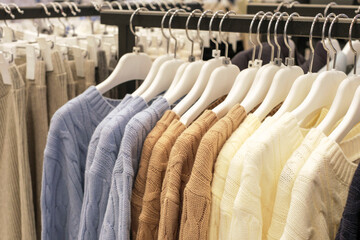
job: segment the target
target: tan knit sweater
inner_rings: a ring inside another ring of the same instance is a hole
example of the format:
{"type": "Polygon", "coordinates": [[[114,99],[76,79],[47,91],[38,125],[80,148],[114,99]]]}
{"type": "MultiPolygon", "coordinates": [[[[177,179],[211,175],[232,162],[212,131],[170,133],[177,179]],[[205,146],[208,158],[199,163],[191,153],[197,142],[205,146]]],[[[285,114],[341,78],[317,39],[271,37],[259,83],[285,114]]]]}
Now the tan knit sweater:
{"type": "Polygon", "coordinates": [[[87,60],[85,63],[85,89],[86,89],[91,86],[96,85],[95,80],[95,62],[92,60],[87,60]]]}
{"type": "Polygon", "coordinates": [[[71,69],[73,77],[75,82],[76,96],[80,95],[80,94],[86,90],[86,84],[85,77],[81,77],[77,75],[75,62],[72,64],[70,64],[71,69]]]}
{"type": "Polygon", "coordinates": [[[75,63],[73,60],[69,61],[70,60],[64,60],[64,64],[67,76],[67,88],[68,98],[69,100],[74,98],[75,96],[76,98],[76,84],[74,79],[72,70],[71,69],[71,65],[75,65],[75,63]]]}
{"type": "Polygon", "coordinates": [[[131,204],[131,227],[132,239],[136,239],[137,231],[139,222],[139,218],[142,208],[143,197],[144,195],[149,163],[152,152],[155,145],[158,140],[168,127],[174,119],[179,119],[179,116],[174,112],[168,109],[152,130],[148,135],[144,142],[142,152],[139,168],[135,181],[132,193],[131,204]]]}
{"type": "Polygon", "coordinates": [[[46,92],[45,65],[45,61],[37,61],[35,67],[35,80],[31,80],[27,79],[26,82],[27,87],[26,90],[27,107],[26,112],[27,132],[29,160],[30,164],[33,192],[33,193],[36,227],[37,235],[40,240],[41,233],[41,216],[40,201],[42,177],[44,150],[45,148],[48,130],[48,120],[46,92]]]}
{"type": "Polygon", "coordinates": [[[213,173],[213,167],[217,157],[222,147],[226,141],[237,128],[246,116],[245,109],[237,103],[227,114],[227,115],[220,120],[205,134],[200,143],[196,156],[194,164],[189,181],[184,190],[184,198],[182,208],[183,209],[181,218],[180,233],[180,239],[208,239],[207,233],[208,233],[210,215],[211,199],[211,185],[213,173]]]}
{"type": "Polygon", "coordinates": [[[16,66],[13,65],[9,67],[9,71],[12,81],[12,86],[5,85],[0,79],[0,118],[1,122],[0,127],[0,196],[0,233],[1,239],[36,239],[36,235],[34,215],[33,199],[28,152],[25,113],[26,115],[26,99],[25,84],[16,66]]]}
{"type": "Polygon", "coordinates": [[[181,205],[183,197],[183,191],[189,179],[195,158],[196,153],[202,137],[211,127],[217,120],[216,114],[210,110],[206,110],[203,114],[186,129],[177,139],[171,151],[167,168],[162,188],[161,197],[161,207],[158,238],[161,239],[177,239],[181,213],[181,205]]]}
{"type": "Polygon", "coordinates": [[[170,125],[157,142],[154,147],[150,160],[147,177],[142,209],[139,220],[139,224],[137,236],[137,239],[152,239],[156,240],[158,237],[158,226],[160,219],[160,199],[162,184],[167,167],[171,150],[176,140],[186,128],[178,119],[174,119],[170,125]]]}
{"type": "Polygon", "coordinates": [[[59,52],[55,50],[51,55],[52,62],[53,66],[53,71],[47,72],[46,75],[47,97],[48,109],[49,121],[50,121],[54,113],[62,106],[68,101],[67,84],[67,75],[64,63],[59,52]]]}

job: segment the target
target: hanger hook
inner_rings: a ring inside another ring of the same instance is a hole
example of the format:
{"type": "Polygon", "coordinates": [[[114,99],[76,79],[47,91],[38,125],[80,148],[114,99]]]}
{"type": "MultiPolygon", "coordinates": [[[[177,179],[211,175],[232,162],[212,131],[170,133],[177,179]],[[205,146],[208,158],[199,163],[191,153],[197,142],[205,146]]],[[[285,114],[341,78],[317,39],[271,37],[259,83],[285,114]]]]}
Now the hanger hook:
{"type": "Polygon", "coordinates": [[[222,14],[224,14],[224,11],[220,10],[219,10],[215,12],[211,18],[209,25],[209,32],[210,40],[214,43],[216,47],[216,51],[219,51],[219,43],[218,41],[214,39],[212,32],[212,27],[213,21],[217,15],[222,14]]]}
{"type": "Polygon", "coordinates": [[[289,9],[294,8],[292,7],[296,4],[301,4],[297,1],[294,1],[290,3],[289,6],[286,7],[289,9]]]}
{"type": "Polygon", "coordinates": [[[156,10],[157,8],[152,4],[154,3],[150,1],[146,4],[148,4],[152,10],[156,10]]]}
{"type": "Polygon", "coordinates": [[[134,16],[140,12],[141,11],[148,11],[148,9],[146,8],[139,8],[135,10],[132,14],[130,18],[129,23],[130,30],[135,37],[135,46],[137,49],[138,45],[139,37],[135,32],[133,26],[133,20],[134,16]]]}
{"type": "Polygon", "coordinates": [[[186,30],[186,35],[188,39],[191,43],[191,50],[189,58],[189,62],[191,62],[195,60],[195,58],[193,54],[194,46],[194,41],[195,43],[194,39],[191,38],[188,31],[188,26],[191,18],[195,13],[199,13],[202,14],[202,11],[200,9],[196,9],[194,10],[190,13],[190,14],[187,19],[185,28],[186,30]]]}
{"type": "Polygon", "coordinates": [[[356,23],[357,20],[360,16],[360,14],[357,14],[352,20],[349,30],[349,43],[350,47],[354,54],[354,75],[356,75],[357,71],[357,52],[354,48],[352,42],[352,31],[354,23],[356,23]]]}
{"type": "Polygon", "coordinates": [[[252,39],[252,31],[253,25],[255,21],[262,13],[263,16],[264,12],[263,11],[259,11],[259,12],[255,14],[251,22],[249,29],[249,40],[253,47],[252,58],[252,62],[256,61],[255,60],[256,45],[255,44],[252,39]]]}
{"type": "MultiPolygon", "coordinates": [[[[274,33],[274,40],[277,47],[277,59],[280,59],[281,47],[279,43],[278,42],[278,38],[277,40],[278,35],[277,33],[278,25],[281,19],[285,16],[289,16],[290,15],[286,12],[282,12],[284,13],[281,13],[277,20],[275,24],[274,33]]],[[[290,55],[290,52],[289,53],[290,55]]]]}
{"type": "Polygon", "coordinates": [[[345,14],[338,14],[332,21],[330,25],[328,34],[330,45],[333,51],[334,51],[333,68],[334,69],[335,69],[336,63],[337,52],[331,40],[332,39],[331,36],[332,30],[334,23],[338,21],[339,18],[347,18],[349,17],[345,14]]]}
{"type": "Polygon", "coordinates": [[[121,5],[118,1],[112,1],[111,4],[112,6],[113,4],[117,5],[117,6],[119,10],[123,10],[122,6],[121,5]]]}
{"type": "Polygon", "coordinates": [[[271,12],[266,12],[261,18],[258,24],[257,29],[257,40],[259,44],[260,50],[259,48],[258,58],[261,59],[263,48],[263,44],[261,43],[260,36],[260,31],[261,25],[263,21],[266,17],[267,16],[273,16],[273,13],[271,12]]]}
{"type": "Polygon", "coordinates": [[[174,48],[174,58],[176,58],[177,44],[177,40],[175,36],[173,34],[171,30],[172,29],[171,27],[173,19],[179,12],[187,12],[183,9],[177,9],[172,15],[170,18],[169,25],[169,32],[170,36],[174,39],[175,43],[174,48]]]}
{"type": "Polygon", "coordinates": [[[154,0],[154,2],[158,7],[160,11],[164,12],[165,10],[162,6],[160,1],[158,0],[154,0]]]}
{"type": "Polygon", "coordinates": [[[48,9],[44,3],[38,3],[36,4],[42,6],[44,10],[46,15],[49,16],[52,14],[48,11],[48,9]]]}
{"type": "Polygon", "coordinates": [[[220,39],[225,45],[225,59],[224,63],[227,64],[228,64],[230,63],[230,59],[228,57],[228,53],[229,45],[227,41],[222,37],[222,27],[224,20],[224,19],[228,18],[230,14],[236,15],[236,12],[234,11],[229,11],[225,13],[220,22],[219,29],[219,35],[220,39]]]}
{"type": "MultiPolygon", "coordinates": [[[[294,16],[299,17],[301,16],[296,12],[293,13],[291,13],[286,21],[284,29],[283,38],[284,38],[284,42],[289,51],[289,55],[288,62],[289,60],[289,59],[293,59],[293,50],[289,44],[288,42],[287,35],[287,30],[289,22],[291,21],[294,16]]],[[[287,64],[289,65],[291,63],[287,64]]]]}
{"type": "Polygon", "coordinates": [[[167,10],[172,8],[167,4],[167,2],[163,0],[160,0],[161,3],[164,4],[164,5],[167,10]]]}
{"type": "Polygon", "coordinates": [[[63,8],[61,4],[57,2],[54,3],[59,7],[59,8],[63,17],[66,17],[67,15],[63,10],[63,8]]]}
{"type": "Polygon", "coordinates": [[[318,19],[323,17],[323,15],[322,13],[318,13],[314,18],[314,19],[311,26],[309,38],[309,43],[311,51],[311,59],[309,69],[309,71],[307,72],[312,73],[313,67],[314,58],[314,54],[313,37],[313,32],[315,24],[316,23],[318,19]]]}
{"type": "Polygon", "coordinates": [[[167,41],[167,54],[169,53],[170,43],[170,36],[167,36],[164,31],[164,25],[166,17],[172,12],[173,12],[177,9],[171,9],[167,11],[164,15],[161,22],[161,31],[163,36],[167,41]]]}
{"type": "MultiPolygon", "coordinates": [[[[12,19],[16,18],[15,17],[10,8],[8,5],[9,4],[1,3],[0,4],[4,9],[7,14],[9,14],[12,19]]],[[[6,24],[7,25],[6,21],[4,20],[6,24]]]]}
{"type": "Polygon", "coordinates": [[[280,10],[282,7],[283,6],[286,4],[289,4],[286,2],[280,2],[277,7],[274,11],[274,13],[279,12],[280,12],[280,10]]]}
{"type": "Polygon", "coordinates": [[[75,16],[78,14],[74,11],[73,6],[70,2],[63,2],[64,4],[68,6],[70,10],[72,15],[75,16]]]}
{"type": "Polygon", "coordinates": [[[127,1],[124,1],[124,2],[126,5],[128,9],[128,10],[132,10],[131,4],[127,1]]]}
{"type": "Polygon", "coordinates": [[[277,12],[275,13],[274,13],[269,21],[268,27],[267,30],[267,41],[271,48],[271,55],[270,62],[273,62],[274,61],[274,57],[275,47],[273,43],[272,43],[270,39],[271,35],[271,27],[272,23],[276,17],[280,16],[281,14],[281,12],[277,12]]]}
{"type": "Polygon", "coordinates": [[[136,9],[140,8],[140,4],[136,1],[132,1],[132,3],[135,5],[136,9]]]}
{"type": "Polygon", "coordinates": [[[337,16],[333,13],[329,13],[331,14],[327,15],[324,21],[322,31],[322,38],[321,40],[323,47],[327,53],[327,70],[329,70],[329,65],[330,51],[328,47],[326,46],[325,41],[325,32],[327,23],[331,17],[335,17],[337,16]]]}
{"type": "Polygon", "coordinates": [[[96,11],[100,12],[100,9],[99,4],[94,1],[91,1],[91,3],[94,7],[96,11]]]}
{"type": "Polygon", "coordinates": [[[80,10],[75,2],[71,2],[69,3],[73,5],[73,7],[77,13],[80,13],[81,12],[81,8],[80,10]]]}
{"type": "Polygon", "coordinates": [[[108,6],[112,11],[113,9],[112,3],[111,5],[108,1],[107,1],[103,1],[105,2],[101,3],[100,7],[100,11],[105,5],[108,6]]]}
{"type": "Polygon", "coordinates": [[[18,12],[18,13],[22,15],[23,13],[24,15],[24,11],[20,9],[20,8],[17,4],[13,3],[10,3],[6,5],[10,6],[8,7],[13,6],[14,6],[18,12]]]}
{"type": "Polygon", "coordinates": [[[203,59],[204,47],[204,41],[202,37],[201,36],[200,32],[201,22],[203,18],[203,17],[207,15],[207,13],[212,13],[210,14],[214,13],[210,10],[207,10],[203,12],[199,18],[197,25],[197,35],[200,41],[201,47],[200,45],[201,49],[201,59],[203,59]]]}
{"type": "Polygon", "coordinates": [[[334,6],[338,4],[335,2],[329,2],[331,3],[327,4],[324,10],[324,15],[322,16],[327,16],[327,13],[331,6],[334,6]]]}

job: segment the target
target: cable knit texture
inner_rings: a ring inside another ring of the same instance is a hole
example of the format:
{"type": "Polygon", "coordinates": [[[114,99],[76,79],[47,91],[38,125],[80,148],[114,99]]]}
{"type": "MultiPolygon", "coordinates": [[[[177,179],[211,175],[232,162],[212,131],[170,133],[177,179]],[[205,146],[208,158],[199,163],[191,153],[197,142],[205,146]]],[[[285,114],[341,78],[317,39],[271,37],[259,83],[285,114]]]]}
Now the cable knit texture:
{"type": "MultiPolygon", "coordinates": [[[[130,104],[133,99],[132,95],[127,94],[120,103],[118,103],[116,107],[99,123],[91,137],[90,143],[89,143],[86,161],[86,171],[90,170],[91,165],[92,165],[95,155],[96,150],[98,145],[101,133],[104,127],[110,122],[112,118],[118,114],[122,109],[124,109],[127,104],[130,104]]],[[[86,184],[86,176],[85,178],[85,186],[86,184]]]]}
{"type": "MultiPolygon", "coordinates": [[[[266,239],[268,229],[270,225],[275,198],[277,181],[284,165],[293,152],[300,144],[307,133],[307,129],[301,129],[296,118],[290,113],[285,113],[279,120],[272,124],[269,130],[262,133],[259,137],[252,139],[251,144],[247,144],[246,148],[242,148],[240,155],[243,160],[243,171],[239,172],[241,184],[234,203],[233,212],[230,229],[230,239],[237,239],[240,235],[242,239],[266,239]]],[[[310,128],[318,125],[327,113],[327,108],[318,112],[306,122],[305,128],[310,128]]]]}
{"type": "Polygon", "coordinates": [[[24,239],[36,240],[36,232],[34,214],[33,196],[28,155],[26,124],[26,93],[25,84],[20,73],[15,65],[11,65],[8,70],[12,81],[12,86],[5,85],[0,78],[0,167],[0,180],[1,184],[0,191],[2,194],[0,196],[0,210],[1,214],[0,221],[0,234],[2,239],[24,239]]]}
{"type": "Polygon", "coordinates": [[[180,239],[201,239],[208,240],[208,235],[209,225],[211,201],[211,184],[213,173],[213,165],[221,149],[225,142],[240,124],[246,116],[246,113],[244,108],[237,103],[227,114],[227,115],[217,122],[206,133],[202,139],[199,146],[189,181],[186,186],[184,192],[184,197],[182,205],[182,211],[180,231],[180,239]]]}
{"type": "Polygon", "coordinates": [[[352,161],[359,159],[360,155],[359,147],[360,143],[360,134],[353,138],[343,142],[339,145],[329,138],[322,139],[319,145],[313,152],[304,165],[295,181],[294,186],[292,191],[291,202],[284,232],[281,239],[335,239],[348,194],[351,181],[358,165],[352,161]]]}
{"type": "Polygon", "coordinates": [[[136,97],[125,107],[116,114],[104,127],[100,135],[99,143],[96,150],[94,159],[90,169],[85,171],[85,175],[86,181],[80,221],[79,235],[78,239],[94,240],[98,239],[103,221],[108,200],[109,192],[111,185],[112,172],[118,155],[126,125],[133,116],[147,107],[145,100],[141,97],[136,97]]]}
{"type": "Polygon", "coordinates": [[[143,144],[148,134],[154,127],[157,122],[170,107],[167,101],[163,97],[159,97],[147,109],[135,115],[129,122],[125,129],[123,139],[112,175],[112,180],[110,194],[106,210],[105,216],[100,235],[100,239],[130,239],[130,234],[131,219],[130,208],[131,195],[134,178],[136,176],[140,159],[143,144]]]}
{"type": "Polygon", "coordinates": [[[37,61],[35,67],[35,80],[26,79],[26,99],[27,103],[26,116],[27,133],[28,151],[31,174],[31,178],[33,194],[36,226],[36,232],[39,239],[41,235],[41,210],[40,206],[41,188],[44,153],[48,130],[48,119],[46,95],[45,62],[43,61],[37,61]]]}
{"type": "Polygon", "coordinates": [[[48,112],[49,122],[56,111],[68,101],[67,82],[67,75],[64,63],[59,52],[57,51],[52,51],[51,56],[53,67],[53,71],[47,72],[46,74],[47,96],[48,108],[48,112]]]}
{"type": "Polygon", "coordinates": [[[181,214],[181,205],[183,197],[183,191],[189,179],[194,162],[196,153],[202,137],[213,125],[217,120],[216,114],[210,110],[206,110],[203,114],[186,129],[177,139],[171,151],[165,176],[163,183],[161,195],[161,206],[159,228],[158,239],[178,239],[178,231],[181,214]]]}
{"type": "Polygon", "coordinates": [[[143,201],[143,205],[139,221],[139,225],[137,239],[151,239],[155,240],[158,239],[158,226],[160,219],[160,199],[162,184],[166,170],[172,146],[174,145],[177,138],[186,128],[183,124],[176,119],[170,125],[154,146],[153,152],[150,159],[146,182],[146,186],[143,201]]]}
{"type": "Polygon", "coordinates": [[[351,183],[348,195],[346,205],[342,217],[340,224],[339,229],[336,236],[336,240],[355,240],[360,239],[360,207],[359,209],[360,201],[360,167],[358,167],[355,173],[351,183]]]}
{"type": "Polygon", "coordinates": [[[137,239],[136,238],[139,223],[139,219],[142,207],[143,197],[145,192],[145,188],[147,179],[148,168],[151,155],[154,147],[156,143],[174,119],[179,119],[179,117],[176,113],[171,110],[167,110],[163,116],[156,124],[152,131],[148,135],[144,142],[139,167],[138,173],[134,183],[134,187],[132,191],[131,204],[131,235],[133,240],[137,239]]]}
{"type": "Polygon", "coordinates": [[[89,87],[84,93],[70,101],[56,112],[51,122],[44,155],[44,161],[41,200],[42,218],[42,239],[58,239],[62,240],[71,239],[76,239],[78,234],[83,193],[85,163],[87,150],[91,136],[96,127],[105,116],[112,110],[114,106],[104,99],[95,87],[89,87]]]}

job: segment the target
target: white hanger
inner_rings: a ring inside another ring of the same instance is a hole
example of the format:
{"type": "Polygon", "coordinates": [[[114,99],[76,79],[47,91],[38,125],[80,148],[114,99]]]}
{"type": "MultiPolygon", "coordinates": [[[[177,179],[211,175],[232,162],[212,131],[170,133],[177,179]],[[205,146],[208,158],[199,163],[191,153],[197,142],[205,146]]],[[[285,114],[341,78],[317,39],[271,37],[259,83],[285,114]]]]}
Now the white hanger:
{"type": "Polygon", "coordinates": [[[305,98],[308,94],[314,81],[317,78],[318,74],[312,72],[313,66],[314,56],[313,37],[312,39],[313,34],[313,30],[316,22],[319,18],[324,16],[320,13],[315,16],[310,30],[309,43],[311,51],[311,60],[309,69],[308,73],[297,78],[293,84],[288,95],[280,108],[273,116],[274,119],[278,119],[280,117],[285,113],[293,110],[303,102],[305,98]]]}
{"type": "Polygon", "coordinates": [[[195,61],[195,58],[193,54],[194,44],[194,40],[189,36],[188,29],[188,25],[191,17],[197,12],[203,13],[198,9],[195,9],[195,10],[191,12],[187,19],[185,28],[186,32],[186,35],[188,39],[191,43],[191,52],[189,58],[189,63],[187,66],[178,82],[173,89],[169,89],[165,94],[164,97],[168,102],[170,105],[177,101],[179,99],[190,91],[197,79],[204,63],[202,60],[198,61],[195,61]]]}
{"type": "Polygon", "coordinates": [[[145,8],[139,8],[132,13],[130,20],[130,31],[134,34],[135,38],[135,46],[132,53],[128,53],[122,56],[119,61],[115,68],[108,78],[104,81],[96,86],[97,90],[102,94],[103,94],[114,87],[122,83],[132,80],[145,79],[151,67],[152,63],[151,58],[147,54],[138,52],[141,51],[137,45],[138,41],[138,37],[135,32],[133,28],[132,22],[134,17],[139,11],[144,10],[148,10],[145,8]]]}
{"type": "MultiPolygon", "coordinates": [[[[347,95],[348,94],[353,96],[351,103],[349,104],[350,97],[344,96],[342,100],[345,102],[346,106],[342,106],[340,111],[344,112],[344,110],[348,108],[348,109],[342,121],[329,136],[329,137],[339,144],[349,132],[360,120],[360,86],[359,88],[360,78],[356,71],[357,69],[355,65],[354,70],[354,77],[349,78],[356,78],[352,82],[347,84],[346,89],[340,93],[347,95]],[[357,88],[355,92],[354,89],[356,85],[357,88]]],[[[349,35],[349,45],[354,54],[354,62],[357,63],[357,52],[352,45],[351,37],[353,26],[356,21],[360,16],[358,13],[353,19],[350,26],[349,35]]],[[[333,105],[338,103],[335,98],[333,105]]],[[[329,112],[330,114],[331,108],[329,112]]]]}
{"type": "MultiPolygon", "coordinates": [[[[183,124],[187,126],[201,114],[203,110],[218,98],[223,96],[229,92],[234,82],[236,77],[240,72],[239,68],[235,65],[233,65],[228,57],[228,44],[222,37],[221,31],[224,20],[230,14],[237,14],[233,11],[228,11],[222,18],[219,27],[219,32],[220,40],[223,41],[226,47],[225,54],[225,58],[223,61],[223,66],[219,67],[213,71],[210,77],[208,84],[205,89],[204,92],[198,101],[182,116],[180,120],[183,124]]],[[[211,30],[212,21],[210,24],[210,28],[211,30]]]]}
{"type": "MultiPolygon", "coordinates": [[[[293,57],[293,50],[289,44],[287,38],[286,29],[287,31],[288,24],[291,20],[293,16],[299,16],[299,14],[295,12],[290,15],[287,20],[285,26],[283,35],[285,44],[289,50],[289,56],[286,60],[287,66],[277,71],[272,82],[268,92],[265,98],[261,104],[253,114],[258,117],[261,122],[269,113],[270,113],[272,109],[285,100],[286,96],[287,97],[292,85],[297,78],[303,74],[303,70],[298,66],[294,66],[295,60],[293,57]]],[[[279,19],[281,19],[282,15],[287,14],[285,13],[280,15],[279,19]]],[[[278,28],[276,24],[275,29],[278,28]]]]}
{"type": "MultiPolygon", "coordinates": [[[[161,66],[159,71],[149,88],[140,96],[147,102],[148,102],[159,94],[169,89],[170,86],[179,68],[184,62],[183,60],[176,58],[177,44],[177,40],[175,36],[173,34],[171,30],[171,26],[173,18],[181,11],[185,11],[182,9],[177,9],[172,15],[169,22],[169,32],[170,36],[174,39],[175,43],[174,54],[174,59],[167,61],[161,66]]],[[[163,19],[162,23],[163,21],[164,23],[164,17],[163,19]]]]}
{"type": "MultiPolygon", "coordinates": [[[[213,52],[213,57],[215,58],[209,60],[204,63],[201,69],[198,77],[194,85],[188,94],[175,106],[173,110],[177,115],[182,116],[184,112],[188,110],[199,98],[203,92],[210,78],[210,76],[214,70],[222,65],[223,57],[220,57],[220,50],[218,50],[218,42],[210,36],[210,39],[215,42],[216,48],[213,52]]],[[[204,11],[199,18],[197,26],[197,34],[201,44],[201,59],[202,59],[204,47],[204,41],[200,34],[200,25],[203,17],[207,15],[207,13],[212,13],[211,9],[204,11]]],[[[209,33],[210,34],[210,30],[209,33]]]]}
{"type": "MultiPolygon", "coordinates": [[[[336,94],[338,87],[342,80],[346,78],[346,74],[342,72],[332,69],[332,70],[320,73],[316,79],[308,95],[302,103],[294,110],[292,112],[301,124],[305,118],[315,111],[321,108],[330,106],[336,94]]],[[[322,39],[323,45],[329,56],[329,50],[324,44],[326,24],[330,17],[337,17],[334,13],[330,13],[325,19],[322,31],[322,39]]],[[[333,65],[335,67],[335,61],[333,65]]]]}
{"type": "MultiPolygon", "coordinates": [[[[258,14],[263,14],[259,22],[257,29],[257,39],[260,46],[258,57],[259,59],[255,60],[255,54],[256,46],[252,40],[251,36],[252,32],[252,28],[254,21],[252,21],[249,31],[250,36],[249,38],[250,42],[253,46],[253,52],[252,59],[249,63],[248,68],[240,72],[236,79],[234,84],[225,100],[220,104],[213,109],[213,110],[217,115],[220,118],[226,114],[236,103],[240,103],[245,97],[254,81],[256,75],[262,63],[261,59],[262,51],[263,47],[260,40],[260,27],[264,19],[269,15],[273,16],[272,12],[268,12],[264,14],[261,12],[258,14]]],[[[271,23],[273,18],[271,18],[268,26],[267,37],[268,43],[272,48],[271,57],[270,61],[273,61],[274,53],[274,47],[270,40],[270,29],[271,23]]],[[[280,15],[280,13],[275,13],[276,15],[280,15]]]]}
{"type": "MultiPolygon", "coordinates": [[[[170,36],[167,36],[164,31],[164,21],[162,21],[161,24],[161,32],[164,38],[166,39],[167,43],[166,42],[167,46],[166,50],[168,54],[157,57],[153,63],[151,68],[143,83],[141,84],[139,88],[135,90],[132,94],[132,96],[139,96],[147,90],[155,78],[162,64],[169,60],[173,59],[173,55],[169,55],[170,40],[170,36]]],[[[170,10],[166,12],[163,18],[165,20],[169,13],[175,11],[175,9],[170,9],[170,10]]]]}
{"type": "Polygon", "coordinates": [[[280,46],[277,40],[277,35],[276,31],[278,24],[279,20],[287,13],[281,13],[275,25],[274,36],[275,42],[278,48],[277,51],[277,57],[274,62],[270,62],[270,63],[260,68],[256,75],[254,82],[245,98],[241,103],[247,113],[248,113],[261,103],[264,99],[269,89],[273,79],[277,71],[281,69],[280,46]]]}

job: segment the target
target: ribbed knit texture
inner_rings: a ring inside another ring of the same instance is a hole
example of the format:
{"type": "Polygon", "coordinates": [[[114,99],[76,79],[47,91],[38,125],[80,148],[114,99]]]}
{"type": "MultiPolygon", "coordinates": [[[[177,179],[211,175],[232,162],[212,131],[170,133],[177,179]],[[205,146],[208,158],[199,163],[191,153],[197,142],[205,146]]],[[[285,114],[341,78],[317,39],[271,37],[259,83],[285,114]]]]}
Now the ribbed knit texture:
{"type": "Polygon", "coordinates": [[[26,84],[27,85],[26,92],[26,99],[27,105],[26,114],[28,150],[29,160],[31,171],[31,177],[34,205],[37,236],[39,238],[41,238],[41,213],[40,204],[41,188],[44,152],[48,130],[48,124],[47,101],[46,95],[45,62],[43,61],[37,61],[35,67],[35,80],[31,80],[27,79],[26,84]]]}
{"type": "Polygon", "coordinates": [[[51,122],[44,155],[44,161],[41,200],[42,218],[42,240],[51,239],[76,239],[78,234],[83,193],[85,165],[86,155],[91,136],[99,123],[114,107],[115,102],[106,101],[96,89],[95,87],[89,87],[84,93],[73,99],[56,112],[51,122]]]}
{"type": "Polygon", "coordinates": [[[360,158],[359,144],[360,146],[360,135],[341,143],[340,145],[328,138],[322,139],[319,145],[313,152],[304,165],[295,181],[294,186],[292,191],[291,202],[284,232],[281,239],[335,239],[347,198],[351,181],[358,165],[352,162],[360,158]]]}
{"type": "Polygon", "coordinates": [[[112,176],[112,180],[110,194],[105,215],[104,222],[102,226],[100,237],[102,239],[129,239],[130,237],[131,215],[130,210],[131,194],[135,175],[136,176],[141,155],[143,143],[148,134],[154,127],[157,122],[170,107],[167,101],[162,97],[160,97],[152,103],[150,107],[134,116],[129,122],[125,129],[125,131],[117,160],[116,161],[112,176]]]}
{"type": "Polygon", "coordinates": [[[73,76],[72,67],[72,65],[74,69],[75,67],[75,61],[64,60],[64,64],[67,76],[67,89],[68,99],[70,100],[76,97],[76,84],[73,76]]]}
{"type": "Polygon", "coordinates": [[[12,86],[6,85],[0,79],[0,118],[1,122],[0,127],[0,180],[1,184],[0,191],[2,194],[0,196],[0,210],[1,214],[0,221],[0,233],[2,239],[25,239],[36,240],[36,234],[32,188],[28,153],[26,123],[26,93],[25,84],[16,66],[12,64],[8,69],[12,82],[12,86]]]}
{"type": "MultiPolygon", "coordinates": [[[[131,95],[126,95],[120,103],[118,103],[116,107],[99,123],[91,137],[90,143],[89,143],[86,161],[86,170],[87,172],[90,168],[93,162],[98,144],[99,143],[100,135],[103,129],[111,120],[114,116],[118,114],[118,112],[125,108],[126,105],[131,103],[131,102],[133,98],[131,95]]],[[[85,180],[86,182],[86,177],[85,180]]]]}
{"type": "Polygon", "coordinates": [[[145,139],[142,151],[139,167],[138,173],[134,183],[134,187],[132,191],[131,204],[131,236],[133,240],[137,239],[136,238],[139,222],[139,217],[141,212],[147,177],[149,163],[152,152],[155,145],[159,139],[174,119],[179,119],[179,117],[176,113],[169,109],[156,124],[155,126],[145,139]]]}
{"type": "Polygon", "coordinates": [[[204,135],[213,125],[217,120],[216,114],[210,110],[206,110],[203,114],[188,127],[177,139],[171,151],[165,176],[163,183],[161,195],[161,206],[159,228],[158,239],[177,239],[178,237],[179,226],[181,214],[181,209],[184,189],[190,177],[195,158],[196,153],[201,140],[204,135]]]}
{"type": "Polygon", "coordinates": [[[47,97],[49,122],[56,111],[68,101],[67,82],[67,75],[64,63],[59,52],[54,50],[51,55],[52,62],[53,66],[53,71],[47,72],[46,75],[47,97]]]}
{"type": "MultiPolygon", "coordinates": [[[[75,90],[76,96],[80,95],[82,93],[86,90],[86,82],[85,77],[81,77],[77,75],[76,69],[76,65],[75,63],[70,65],[73,77],[75,84],[75,90]]],[[[85,69],[85,65],[84,63],[84,67],[85,69]]]]}
{"type": "MultiPolygon", "coordinates": [[[[95,78],[95,62],[92,60],[87,60],[86,59],[84,68],[85,70],[85,87],[87,88],[91,86],[96,85],[95,78]]],[[[117,98],[117,96],[114,96],[114,98],[117,98]]]]}
{"type": "Polygon", "coordinates": [[[154,146],[153,152],[150,159],[146,183],[145,194],[144,192],[142,211],[139,220],[139,224],[137,236],[137,239],[158,239],[158,227],[160,219],[160,198],[163,181],[169,158],[171,149],[178,137],[186,128],[183,124],[176,119],[170,125],[154,146]]]}
{"type": "Polygon", "coordinates": [[[246,113],[244,108],[237,103],[226,115],[211,127],[209,131],[205,134],[200,143],[196,156],[194,164],[189,181],[184,190],[184,197],[182,205],[182,211],[180,231],[180,239],[208,239],[208,232],[211,227],[209,225],[211,201],[211,185],[213,173],[213,167],[216,159],[224,143],[237,128],[246,116],[246,113]]]}
{"type": "MultiPolygon", "coordinates": [[[[230,239],[237,239],[240,235],[242,239],[266,239],[267,233],[270,226],[275,198],[277,183],[283,167],[293,152],[300,144],[308,131],[299,127],[297,119],[290,113],[285,113],[279,120],[272,124],[270,129],[254,139],[250,140],[252,144],[247,144],[246,147],[241,149],[240,158],[244,159],[242,172],[238,172],[241,184],[235,199],[230,229],[230,239]]],[[[307,121],[305,127],[309,128],[317,126],[328,113],[326,108],[307,121]]]]}
{"type": "Polygon", "coordinates": [[[108,201],[109,192],[111,185],[112,172],[118,155],[126,125],[133,116],[147,107],[145,100],[141,97],[136,97],[125,107],[121,110],[106,124],[101,132],[98,145],[95,154],[93,162],[89,170],[85,170],[85,175],[86,181],[80,221],[79,235],[78,239],[94,240],[98,239],[103,221],[108,201]]]}
{"type": "MultiPolygon", "coordinates": [[[[237,152],[245,142],[259,127],[261,123],[259,119],[254,114],[249,114],[240,125],[230,138],[224,147],[224,151],[220,151],[218,160],[215,165],[215,170],[212,190],[213,194],[211,215],[210,220],[210,224],[214,224],[214,229],[210,228],[209,238],[213,239],[217,239],[217,235],[221,240],[227,240],[229,232],[232,214],[233,204],[239,187],[239,183],[236,180],[240,171],[242,166],[236,155],[237,152]],[[219,177],[217,177],[217,172],[220,172],[219,177]],[[224,171],[220,170],[224,166],[224,171]],[[217,234],[217,225],[218,226],[218,236],[217,234]]],[[[264,122],[261,126],[264,126],[264,122]]]]}
{"type": "Polygon", "coordinates": [[[340,240],[355,240],[360,239],[360,207],[359,209],[360,201],[360,168],[359,165],[353,177],[350,187],[345,208],[342,217],[338,231],[335,239],[340,240]]]}

